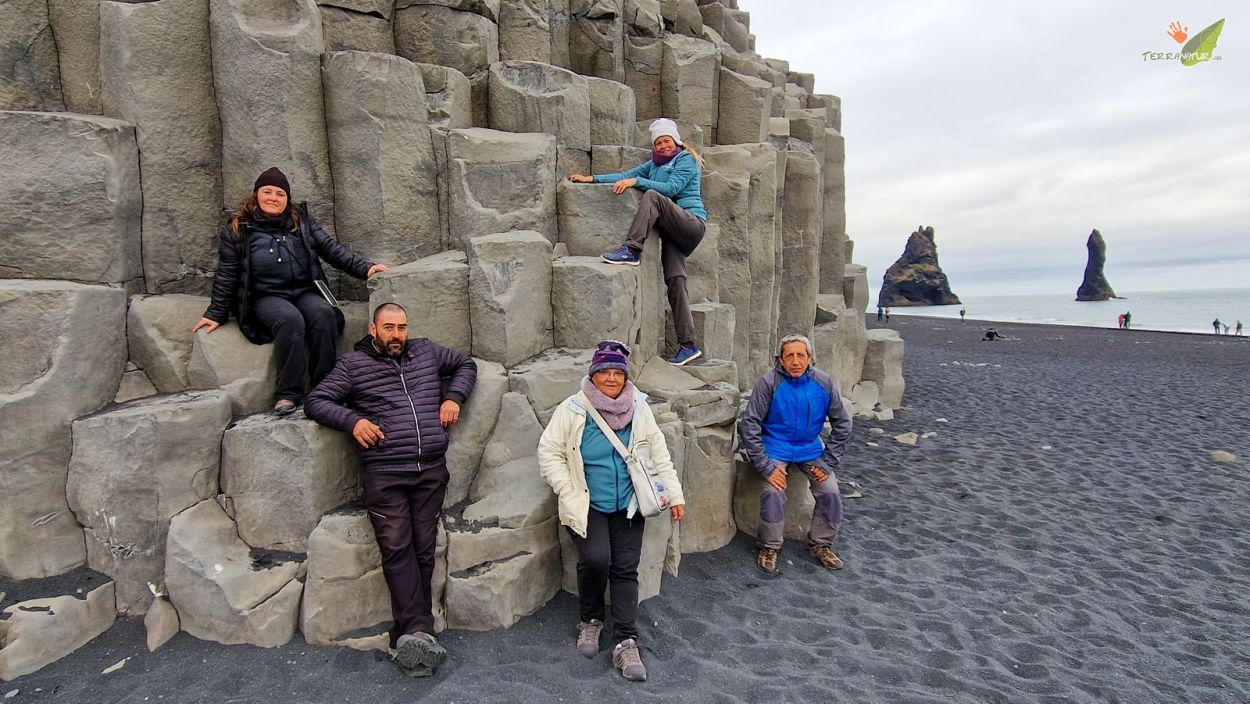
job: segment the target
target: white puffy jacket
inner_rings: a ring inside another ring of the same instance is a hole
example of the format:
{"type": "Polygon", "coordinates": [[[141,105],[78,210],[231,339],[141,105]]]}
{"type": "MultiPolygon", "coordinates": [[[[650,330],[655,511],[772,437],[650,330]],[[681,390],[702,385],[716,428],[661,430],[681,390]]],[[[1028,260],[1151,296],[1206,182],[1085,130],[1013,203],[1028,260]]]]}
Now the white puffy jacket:
{"type": "MultiPolygon", "coordinates": [[[[537,446],[540,471],[557,496],[560,522],[582,537],[586,537],[590,500],[581,453],[581,443],[585,425],[588,421],[586,409],[582,407],[577,393],[559,403],[537,446]]],[[[630,450],[640,440],[648,440],[651,448],[651,459],[657,471],[672,491],[672,505],[684,505],[684,496],[663,435],[646,400],[646,395],[635,387],[630,450]]],[[[631,514],[637,507],[636,497],[630,506],[631,514]]]]}

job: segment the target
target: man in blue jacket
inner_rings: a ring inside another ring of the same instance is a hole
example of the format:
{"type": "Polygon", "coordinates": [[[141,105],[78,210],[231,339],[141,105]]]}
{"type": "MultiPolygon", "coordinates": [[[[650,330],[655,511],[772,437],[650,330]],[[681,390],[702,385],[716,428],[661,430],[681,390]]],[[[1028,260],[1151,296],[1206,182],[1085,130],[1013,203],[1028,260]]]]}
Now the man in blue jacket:
{"type": "Polygon", "coordinates": [[[842,500],[835,475],[851,435],[852,421],[830,376],[812,366],[811,342],[803,335],[788,335],[782,339],[777,364],[756,383],[738,427],[742,447],[748,459],[765,480],[760,499],[760,519],[757,532],[757,566],[766,573],[777,574],[780,549],[783,543],[787,480],[791,472],[800,471],[808,476],[815,507],[808,535],[808,551],[827,569],[841,569],[844,563],[832,549],[843,517],[842,500]],[[826,418],[832,431],[823,439],[821,435],[826,418]]]}
{"type": "Polygon", "coordinates": [[[390,641],[397,664],[410,676],[430,676],[448,654],[434,636],[431,587],[438,522],[449,478],[445,459],[449,428],[459,420],[460,408],[476,384],[476,364],[469,356],[420,337],[409,341],[406,311],[395,303],[386,303],[375,309],[368,335],[342,358],[305,401],[305,414],[319,423],[351,434],[362,449],[363,471],[361,482],[364,501],[382,556],[383,572],[391,594],[394,622],[390,641]]]}

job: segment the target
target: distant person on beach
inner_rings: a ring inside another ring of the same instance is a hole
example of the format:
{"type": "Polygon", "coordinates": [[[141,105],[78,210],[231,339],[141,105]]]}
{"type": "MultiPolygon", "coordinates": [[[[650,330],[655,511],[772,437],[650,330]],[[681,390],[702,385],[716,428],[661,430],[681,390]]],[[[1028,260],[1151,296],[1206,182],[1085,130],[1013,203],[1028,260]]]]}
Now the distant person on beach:
{"type": "Polygon", "coordinates": [[[616,249],[601,255],[602,260],[611,264],[639,265],[643,248],[651,228],[655,228],[661,240],[661,264],[679,346],[675,356],[667,359],[673,365],[682,366],[703,356],[696,342],[696,330],[688,298],[686,260],[696,249],[704,237],[708,215],[701,194],[701,174],[705,161],[696,151],[682,142],[676,122],[667,118],[658,118],[651,123],[649,129],[653,147],[650,158],[634,168],[619,173],[588,175],[571,173],[569,180],[575,183],[613,184],[613,193],[620,195],[633,187],[644,192],[623,244],[616,249]]]}
{"type": "Polygon", "coordinates": [[[375,309],[369,331],[310,394],[304,406],[308,418],[351,435],[362,449],[363,470],[360,480],[365,507],[381,552],[383,574],[390,593],[394,624],[389,638],[394,660],[405,674],[415,677],[431,676],[448,654],[435,638],[431,588],[439,517],[450,477],[445,458],[451,427],[458,422],[461,408],[474,388],[477,374],[476,363],[467,355],[424,338],[409,339],[406,311],[395,303],[384,303],[375,309]]]}
{"type": "Polygon", "coordinates": [[[889,307],[886,307],[884,311],[885,317],[885,322],[888,323],[890,318],[891,310],[889,307]]]}
{"type": "Polygon", "coordinates": [[[1125,314],[1122,313],[1117,316],[1117,325],[1118,329],[1125,329],[1125,314]]]}
{"type": "Polygon", "coordinates": [[[1212,323],[1216,335],[1220,333],[1221,322],[1217,317],[1212,323]]]}
{"type": "Polygon", "coordinates": [[[962,307],[961,308],[959,313],[961,320],[961,322],[965,320],[966,314],[966,308],[962,307]]]}
{"type": "Polygon", "coordinates": [[[825,568],[834,570],[843,568],[843,562],[833,549],[843,515],[843,504],[835,474],[851,437],[852,421],[830,376],[813,366],[812,345],[806,336],[791,334],[782,339],[776,364],[755,385],[739,423],[740,444],[752,466],[765,478],[760,497],[760,517],[757,532],[757,568],[768,574],[779,574],[779,556],[784,534],[784,511],[787,499],[788,475],[800,471],[808,477],[815,505],[808,534],[808,552],[825,568]],[[831,424],[831,431],[827,439],[820,438],[826,419],[831,424]]]}
{"type": "Polygon", "coordinates": [[[1130,329],[1131,325],[1131,312],[1127,311],[1124,314],[1124,329],[1130,329]]]}
{"type": "Polygon", "coordinates": [[[877,321],[880,322],[883,320],[883,308],[880,306],[878,306],[877,311],[877,321]]]}
{"type": "Polygon", "coordinates": [[[610,589],[613,636],[612,664],[626,680],[642,681],[647,678],[637,642],[638,573],[646,519],[641,513],[624,452],[646,459],[645,446],[658,477],[668,488],[671,521],[683,520],[685,508],[681,488],[668,449],[645,396],[629,379],[629,347],[615,340],[600,341],[579,390],[558,405],[538,445],[539,470],[557,496],[559,522],[565,526],[577,551],[577,577],[579,608],[576,651],[589,659],[597,656],[606,613],[605,589],[610,589]]]}
{"type": "Polygon", "coordinates": [[[996,331],[995,328],[991,327],[985,333],[982,341],[994,341],[998,340],[1003,339],[1003,336],[996,331]]]}
{"type": "Polygon", "coordinates": [[[1238,337],[1243,335],[1243,325],[1241,321],[1237,319],[1235,327],[1235,333],[1238,337]]]}
{"type": "Polygon", "coordinates": [[[1223,324],[1223,333],[1224,335],[1228,335],[1230,330],[1229,326],[1227,324],[1223,324]]]}

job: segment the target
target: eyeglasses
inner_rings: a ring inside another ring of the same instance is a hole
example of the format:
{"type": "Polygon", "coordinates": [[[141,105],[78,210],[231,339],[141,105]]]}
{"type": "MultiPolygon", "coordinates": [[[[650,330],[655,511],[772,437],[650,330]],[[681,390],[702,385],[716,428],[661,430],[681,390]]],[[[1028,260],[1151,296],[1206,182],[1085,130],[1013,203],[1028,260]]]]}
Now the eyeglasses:
{"type": "Polygon", "coordinates": [[[611,351],[620,353],[626,356],[630,356],[630,349],[625,343],[615,340],[604,340],[599,343],[596,349],[602,351],[611,351]]]}

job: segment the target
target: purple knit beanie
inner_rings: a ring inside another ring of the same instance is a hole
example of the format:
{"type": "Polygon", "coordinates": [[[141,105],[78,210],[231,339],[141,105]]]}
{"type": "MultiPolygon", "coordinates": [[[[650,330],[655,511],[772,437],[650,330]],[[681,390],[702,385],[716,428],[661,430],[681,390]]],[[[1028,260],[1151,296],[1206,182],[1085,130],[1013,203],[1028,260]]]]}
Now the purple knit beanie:
{"type": "Polygon", "coordinates": [[[615,340],[606,340],[599,343],[593,355],[590,367],[589,374],[591,376],[600,371],[608,369],[619,369],[629,376],[629,362],[628,357],[630,350],[626,344],[615,340]]]}

